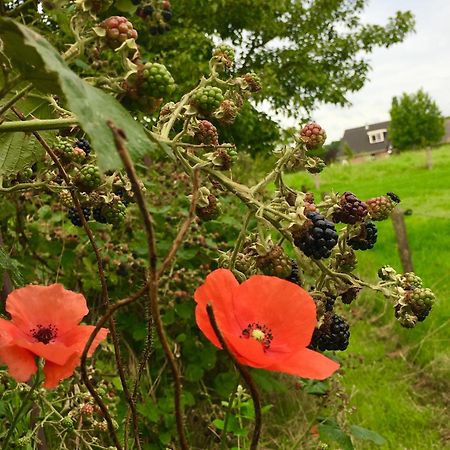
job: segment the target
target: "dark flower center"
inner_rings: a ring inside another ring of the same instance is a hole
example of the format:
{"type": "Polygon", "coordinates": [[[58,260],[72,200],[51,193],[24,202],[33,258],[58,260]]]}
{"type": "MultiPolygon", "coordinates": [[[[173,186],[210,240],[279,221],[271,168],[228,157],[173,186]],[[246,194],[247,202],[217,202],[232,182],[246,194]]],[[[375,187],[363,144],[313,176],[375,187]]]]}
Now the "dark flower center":
{"type": "Polygon", "coordinates": [[[53,340],[57,337],[57,333],[58,329],[54,326],[50,324],[47,326],[43,326],[39,324],[35,328],[30,331],[31,335],[39,342],[46,344],[53,340]]]}
{"type": "Polygon", "coordinates": [[[248,338],[252,338],[258,341],[262,344],[264,351],[267,351],[270,347],[271,342],[273,338],[273,335],[271,329],[264,325],[254,322],[249,324],[242,332],[241,337],[248,338]]]}

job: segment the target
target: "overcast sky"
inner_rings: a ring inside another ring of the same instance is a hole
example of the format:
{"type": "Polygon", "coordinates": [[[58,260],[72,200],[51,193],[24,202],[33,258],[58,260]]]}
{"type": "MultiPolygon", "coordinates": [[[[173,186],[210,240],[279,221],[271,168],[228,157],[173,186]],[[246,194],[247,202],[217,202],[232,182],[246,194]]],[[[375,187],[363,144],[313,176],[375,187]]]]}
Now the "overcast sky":
{"type": "MultiPolygon", "coordinates": [[[[327,105],[323,105],[313,113],[313,119],[319,123],[326,129],[328,137],[327,142],[340,139],[345,129],[352,128],[389,119],[389,113],[392,97],[401,95],[403,92],[412,93],[422,88],[436,101],[442,113],[446,116],[450,116],[450,0],[371,0],[364,14],[364,21],[382,24],[386,24],[386,18],[394,15],[396,10],[411,10],[416,20],[416,33],[408,35],[403,43],[397,44],[388,49],[376,49],[370,57],[372,69],[369,73],[369,78],[362,90],[349,96],[352,105],[346,108],[327,105]]],[[[295,125],[286,119],[281,121],[283,125],[295,125]]]]}

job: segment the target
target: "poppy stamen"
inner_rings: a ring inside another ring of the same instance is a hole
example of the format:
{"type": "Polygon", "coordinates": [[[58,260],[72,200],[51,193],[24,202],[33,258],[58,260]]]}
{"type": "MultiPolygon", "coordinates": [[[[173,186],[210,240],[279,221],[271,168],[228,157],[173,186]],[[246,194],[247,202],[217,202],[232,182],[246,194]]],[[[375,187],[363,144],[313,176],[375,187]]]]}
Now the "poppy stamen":
{"type": "Polygon", "coordinates": [[[49,325],[45,327],[40,324],[38,324],[34,329],[30,330],[31,335],[36,339],[36,341],[46,344],[53,340],[57,337],[57,333],[58,329],[54,326],[50,324],[49,325]]]}
{"type": "Polygon", "coordinates": [[[262,343],[264,351],[267,351],[270,347],[271,342],[273,338],[272,330],[265,325],[254,322],[249,324],[242,332],[242,337],[247,338],[252,338],[262,343]]]}

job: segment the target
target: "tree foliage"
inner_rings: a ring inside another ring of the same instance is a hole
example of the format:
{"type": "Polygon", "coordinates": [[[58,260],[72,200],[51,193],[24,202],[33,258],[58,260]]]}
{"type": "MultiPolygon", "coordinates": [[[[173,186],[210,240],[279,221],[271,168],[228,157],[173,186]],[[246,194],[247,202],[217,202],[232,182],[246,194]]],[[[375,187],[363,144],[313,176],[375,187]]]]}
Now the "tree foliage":
{"type": "Polygon", "coordinates": [[[445,133],[444,120],[442,115],[435,101],[432,100],[430,96],[421,89],[416,94],[408,94],[404,93],[399,99],[393,98],[390,112],[391,118],[389,133],[390,138],[394,147],[400,150],[416,147],[422,147],[439,143],[445,133]]]}

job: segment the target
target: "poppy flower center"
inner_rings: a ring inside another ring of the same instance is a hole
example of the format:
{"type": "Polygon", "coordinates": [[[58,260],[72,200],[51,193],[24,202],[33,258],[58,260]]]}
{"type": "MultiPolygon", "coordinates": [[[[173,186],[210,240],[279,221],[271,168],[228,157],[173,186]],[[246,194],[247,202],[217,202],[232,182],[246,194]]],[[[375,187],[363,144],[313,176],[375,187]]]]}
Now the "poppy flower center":
{"type": "Polygon", "coordinates": [[[264,351],[267,351],[270,347],[271,342],[273,338],[273,335],[271,329],[264,325],[255,322],[248,325],[242,332],[242,337],[247,338],[252,338],[256,340],[262,344],[264,351]]]}
{"type": "Polygon", "coordinates": [[[47,326],[43,326],[39,324],[33,329],[30,332],[34,339],[35,339],[39,342],[46,344],[53,340],[57,337],[57,333],[58,329],[54,326],[50,324],[47,326]]]}

